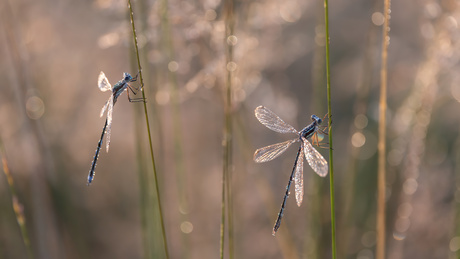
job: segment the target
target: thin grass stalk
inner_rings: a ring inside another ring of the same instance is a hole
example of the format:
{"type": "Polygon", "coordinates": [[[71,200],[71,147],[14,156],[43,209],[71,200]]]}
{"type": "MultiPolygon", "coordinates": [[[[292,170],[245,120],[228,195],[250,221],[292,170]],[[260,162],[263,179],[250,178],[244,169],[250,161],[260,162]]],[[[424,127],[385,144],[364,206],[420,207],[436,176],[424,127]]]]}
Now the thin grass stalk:
{"type": "Polygon", "coordinates": [[[11,173],[10,173],[6,157],[6,153],[3,146],[0,141],[0,155],[2,160],[3,170],[6,177],[10,192],[12,200],[12,204],[13,210],[15,214],[18,225],[20,229],[22,238],[27,251],[28,258],[35,258],[30,244],[30,241],[26,225],[25,217],[22,208],[21,210],[22,205],[20,203],[14,186],[14,182],[11,173]]]}
{"type": "Polygon", "coordinates": [[[225,198],[225,186],[226,176],[224,172],[222,175],[222,188],[221,211],[221,216],[220,235],[220,259],[223,259],[224,257],[224,253],[225,233],[225,218],[226,213],[225,198]]]}
{"type": "MultiPolygon", "coordinates": [[[[451,235],[452,241],[454,237],[455,238],[458,238],[460,235],[460,204],[456,201],[454,204],[453,202],[454,219],[453,223],[454,227],[452,232],[451,235]]],[[[455,178],[456,186],[460,186],[460,136],[458,136],[456,142],[455,149],[454,147],[455,160],[456,162],[454,166],[455,178]]],[[[460,250],[458,250],[454,252],[455,258],[460,258],[460,250]]],[[[460,128],[459,131],[460,133],[460,128]]]]}
{"type": "Polygon", "coordinates": [[[130,18],[132,26],[133,37],[135,45],[135,49],[138,65],[139,75],[141,87],[141,92],[143,101],[144,111],[146,122],[147,131],[149,140],[149,144],[151,157],[153,172],[155,184],[156,194],[158,205],[161,226],[162,230],[163,238],[163,242],[165,250],[165,257],[169,259],[169,255],[166,234],[165,227],[163,217],[161,202],[159,187],[157,174],[155,164],[154,154],[153,150],[152,139],[150,131],[150,125],[149,123],[147,107],[145,99],[144,85],[143,81],[142,70],[140,62],[138,46],[137,37],[135,27],[133,11],[132,7],[131,0],[128,0],[128,5],[130,12],[130,18]]]}
{"type": "Polygon", "coordinates": [[[331,95],[330,80],[330,51],[329,49],[330,45],[329,28],[328,5],[328,0],[324,0],[325,20],[326,42],[325,41],[326,59],[326,72],[327,94],[328,116],[328,125],[329,147],[329,166],[330,170],[329,174],[330,178],[330,195],[331,217],[331,228],[332,250],[332,258],[335,259],[337,258],[336,251],[336,231],[335,214],[334,181],[333,153],[333,147],[332,122],[331,95]]]}
{"type": "Polygon", "coordinates": [[[229,38],[234,35],[234,0],[226,0],[224,4],[225,34],[226,58],[226,68],[227,74],[225,86],[225,105],[224,109],[225,115],[224,136],[223,147],[224,150],[223,155],[223,160],[222,207],[221,230],[221,234],[220,255],[222,259],[224,255],[225,215],[227,215],[228,225],[229,247],[229,255],[231,259],[234,257],[233,227],[231,182],[232,182],[231,172],[232,160],[232,139],[233,135],[232,126],[232,81],[235,64],[233,62],[233,41],[229,38]],[[226,199],[228,203],[224,203],[226,199]]]}
{"type": "Polygon", "coordinates": [[[385,259],[385,209],[386,177],[386,168],[385,164],[386,158],[386,125],[387,95],[387,67],[388,45],[389,20],[390,0],[384,0],[384,20],[382,38],[382,59],[380,75],[381,77],[380,83],[379,120],[378,152],[378,177],[377,220],[377,236],[376,259],[385,259]]]}
{"type": "MultiPolygon", "coordinates": [[[[226,182],[227,186],[226,191],[227,189],[228,221],[229,249],[229,255],[230,259],[234,259],[234,243],[233,212],[233,207],[232,182],[232,173],[231,169],[232,165],[233,131],[233,123],[232,94],[233,74],[234,70],[231,68],[227,70],[227,103],[227,112],[226,116],[227,126],[227,138],[226,138],[228,142],[226,146],[227,147],[226,151],[228,160],[227,167],[227,180],[226,182]]],[[[228,38],[234,35],[234,22],[235,24],[234,15],[234,0],[227,0],[226,31],[226,40],[228,48],[227,53],[227,64],[233,62],[233,56],[234,46],[233,42],[228,38]]]]}

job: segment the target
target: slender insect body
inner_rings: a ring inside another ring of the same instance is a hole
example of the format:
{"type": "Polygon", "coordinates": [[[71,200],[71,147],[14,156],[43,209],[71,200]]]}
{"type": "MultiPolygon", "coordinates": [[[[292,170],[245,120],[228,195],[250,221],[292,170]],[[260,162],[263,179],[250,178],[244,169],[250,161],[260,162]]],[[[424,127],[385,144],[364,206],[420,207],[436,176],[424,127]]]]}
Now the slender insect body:
{"type": "Polygon", "coordinates": [[[300,142],[300,146],[297,153],[292,172],[290,176],[280,211],[273,230],[273,236],[279,228],[283,217],[287,199],[290,193],[290,187],[293,180],[295,183],[295,189],[297,205],[300,206],[303,200],[303,162],[305,158],[312,169],[321,177],[325,177],[328,172],[328,167],[327,162],[318,151],[317,151],[307,139],[312,139],[313,143],[319,146],[319,141],[316,135],[319,131],[325,133],[320,127],[322,120],[315,115],[311,116],[312,122],[299,132],[290,125],[286,123],[274,113],[266,107],[260,106],[255,109],[255,115],[259,122],[271,130],[281,133],[293,133],[298,135],[298,138],[275,144],[258,149],[254,155],[254,161],[258,163],[271,161],[286,151],[289,146],[296,142],[300,142]]]}
{"type": "MultiPolygon", "coordinates": [[[[98,86],[101,91],[111,91],[111,95],[101,110],[100,117],[102,117],[107,110],[107,116],[106,120],[96,151],[87,180],[89,185],[94,179],[96,163],[98,158],[103,141],[104,136],[105,134],[107,139],[106,144],[106,150],[108,153],[110,142],[112,119],[113,107],[117,100],[120,95],[128,88],[135,94],[133,87],[130,86],[129,83],[137,80],[137,74],[134,78],[128,73],[123,73],[123,79],[119,81],[112,87],[107,78],[103,72],[101,72],[98,78],[98,86]]],[[[129,91],[128,93],[128,99],[131,103],[132,100],[129,97],[129,91]]]]}

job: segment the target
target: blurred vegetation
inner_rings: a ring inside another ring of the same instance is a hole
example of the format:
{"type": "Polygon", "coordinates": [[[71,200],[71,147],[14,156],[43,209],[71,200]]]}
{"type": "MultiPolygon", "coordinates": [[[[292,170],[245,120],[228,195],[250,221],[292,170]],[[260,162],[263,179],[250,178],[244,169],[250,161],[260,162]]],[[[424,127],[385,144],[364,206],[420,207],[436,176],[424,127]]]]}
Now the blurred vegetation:
{"type": "MultiPolygon", "coordinates": [[[[133,1],[141,62],[155,154],[170,258],[216,258],[219,254],[223,159],[222,147],[225,112],[227,71],[232,70],[232,129],[231,190],[234,258],[331,258],[329,181],[316,176],[310,168],[304,168],[305,194],[303,205],[298,208],[292,196],[288,201],[283,223],[275,238],[271,233],[295,157],[296,148],[292,148],[275,161],[256,165],[251,158],[256,148],[288,139],[261,126],[252,113],[255,107],[264,104],[297,129],[307,124],[311,114],[324,115],[326,110],[324,43],[325,39],[323,1],[234,1],[234,37],[226,37],[224,1],[133,1]],[[225,57],[230,43],[233,49],[233,62],[229,67],[225,57]]],[[[104,120],[98,114],[108,96],[97,89],[97,77],[102,69],[113,84],[121,78],[123,72],[138,73],[133,53],[133,40],[126,1],[110,0],[82,1],[6,0],[0,2],[0,71],[3,81],[0,87],[0,138],[4,149],[1,153],[4,173],[0,175],[0,258],[161,258],[164,250],[151,177],[142,174],[151,171],[147,134],[142,115],[142,103],[131,103],[120,97],[114,110],[110,153],[101,152],[93,185],[86,187],[86,179],[104,120]],[[148,197],[141,196],[142,187],[147,189],[148,197]],[[148,235],[142,229],[148,223],[148,235]]],[[[417,2],[392,1],[388,53],[388,74],[386,220],[386,258],[458,258],[460,253],[460,179],[458,175],[460,158],[460,75],[460,3],[454,0],[427,1],[417,2]]],[[[382,1],[329,1],[331,75],[338,258],[374,258],[376,242],[378,109],[382,14],[382,1]]],[[[327,158],[328,149],[318,149],[327,158]]]]}

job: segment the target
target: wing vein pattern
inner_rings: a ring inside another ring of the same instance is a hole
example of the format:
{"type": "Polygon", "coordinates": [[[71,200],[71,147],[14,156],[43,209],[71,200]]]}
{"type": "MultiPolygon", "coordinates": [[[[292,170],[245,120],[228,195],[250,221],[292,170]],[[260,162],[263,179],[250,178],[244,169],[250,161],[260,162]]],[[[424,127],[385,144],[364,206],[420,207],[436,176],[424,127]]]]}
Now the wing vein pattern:
{"type": "Polygon", "coordinates": [[[286,151],[289,146],[295,142],[299,140],[297,139],[292,139],[294,140],[290,140],[283,142],[264,147],[257,150],[256,151],[254,155],[254,160],[255,162],[260,163],[270,161],[274,159],[286,151]]]}
{"type": "Polygon", "coordinates": [[[256,118],[258,119],[260,123],[264,125],[268,128],[274,131],[281,133],[291,133],[298,134],[298,131],[293,127],[287,123],[285,122],[269,109],[263,106],[260,106],[256,108],[255,113],[256,118]]]}
{"type": "Polygon", "coordinates": [[[304,149],[305,157],[307,161],[310,166],[319,176],[324,177],[328,174],[328,167],[327,162],[319,152],[312,146],[308,140],[302,137],[302,140],[304,149]]]}

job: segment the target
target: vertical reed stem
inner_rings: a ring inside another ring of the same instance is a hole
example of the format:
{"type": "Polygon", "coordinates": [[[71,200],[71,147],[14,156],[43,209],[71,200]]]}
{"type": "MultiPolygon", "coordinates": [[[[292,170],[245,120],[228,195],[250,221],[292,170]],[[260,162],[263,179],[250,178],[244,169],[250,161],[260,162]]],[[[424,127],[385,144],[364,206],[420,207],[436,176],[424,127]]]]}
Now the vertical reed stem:
{"type": "Polygon", "coordinates": [[[232,83],[233,73],[237,66],[233,62],[233,51],[234,41],[229,37],[234,37],[234,0],[226,0],[224,4],[225,33],[226,59],[226,67],[227,75],[226,82],[225,105],[224,109],[225,113],[224,139],[223,144],[223,163],[222,204],[221,233],[220,258],[223,259],[224,253],[225,214],[228,218],[229,251],[230,258],[234,258],[233,249],[234,251],[233,234],[232,201],[231,185],[232,181],[231,173],[232,159],[232,139],[233,135],[232,126],[232,83]],[[228,203],[224,203],[226,199],[228,203]]]}
{"type": "Polygon", "coordinates": [[[330,52],[329,48],[330,44],[329,30],[328,7],[328,0],[324,0],[325,20],[326,40],[325,44],[326,48],[326,68],[327,90],[328,116],[329,133],[328,131],[330,149],[329,150],[329,162],[330,174],[329,172],[330,180],[330,192],[331,214],[331,228],[332,250],[332,258],[336,259],[336,237],[335,208],[334,185],[334,178],[333,155],[333,149],[332,120],[331,98],[330,77],[330,52]]]}
{"type": "Polygon", "coordinates": [[[378,201],[377,216],[377,238],[376,259],[385,259],[385,206],[386,178],[385,168],[386,152],[386,145],[385,141],[386,137],[386,113],[387,105],[386,101],[387,97],[387,68],[388,42],[389,20],[390,0],[384,0],[384,22],[383,27],[381,73],[380,71],[381,79],[380,83],[379,120],[378,153],[378,196],[377,203],[378,201]]]}
{"type": "Polygon", "coordinates": [[[153,150],[152,139],[150,131],[150,126],[148,116],[147,107],[145,99],[144,86],[142,72],[139,55],[138,45],[135,27],[133,15],[133,11],[131,3],[131,0],[128,0],[128,5],[130,12],[130,20],[131,20],[133,36],[135,45],[135,49],[138,65],[140,82],[141,86],[141,90],[143,101],[146,124],[149,139],[149,143],[152,165],[155,184],[156,194],[158,201],[159,212],[161,228],[162,228],[163,240],[164,245],[165,249],[165,257],[169,259],[169,255],[167,241],[162,209],[158,180],[155,164],[154,154],[153,150]]]}

